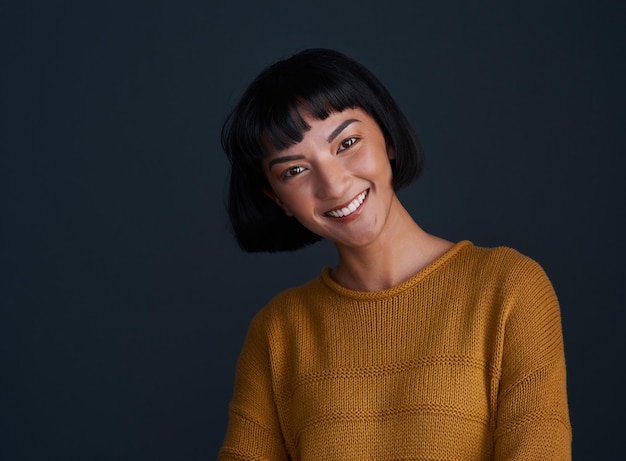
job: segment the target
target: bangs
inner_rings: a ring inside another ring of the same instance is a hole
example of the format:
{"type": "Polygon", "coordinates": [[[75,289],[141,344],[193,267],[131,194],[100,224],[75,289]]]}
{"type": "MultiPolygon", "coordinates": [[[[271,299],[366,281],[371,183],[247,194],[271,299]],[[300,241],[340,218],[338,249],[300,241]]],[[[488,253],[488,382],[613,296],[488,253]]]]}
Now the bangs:
{"type": "Polygon", "coordinates": [[[263,140],[275,150],[280,151],[302,141],[305,132],[311,128],[304,119],[304,115],[320,120],[325,120],[332,112],[340,112],[346,109],[360,107],[370,113],[363,98],[351,83],[332,81],[328,81],[328,75],[309,75],[290,80],[292,84],[297,84],[298,88],[292,88],[285,90],[285,86],[277,82],[276,91],[271,97],[267,98],[268,105],[265,110],[266,117],[259,117],[260,123],[259,131],[263,140]]]}

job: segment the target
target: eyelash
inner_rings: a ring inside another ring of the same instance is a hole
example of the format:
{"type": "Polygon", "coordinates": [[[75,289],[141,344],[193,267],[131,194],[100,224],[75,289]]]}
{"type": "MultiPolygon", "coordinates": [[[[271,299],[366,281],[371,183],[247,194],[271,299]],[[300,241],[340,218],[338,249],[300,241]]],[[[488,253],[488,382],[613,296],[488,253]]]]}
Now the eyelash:
{"type": "Polygon", "coordinates": [[[351,147],[359,141],[359,138],[353,136],[348,138],[340,142],[338,152],[341,152],[351,147]],[[350,145],[345,146],[346,142],[347,144],[349,141],[350,145]]]}
{"type": "MultiPolygon", "coordinates": [[[[282,173],[281,178],[284,180],[294,177],[302,173],[306,169],[301,166],[294,166],[287,169],[282,173]],[[297,173],[293,173],[294,170],[299,170],[297,173]]],[[[339,145],[337,153],[342,152],[350,148],[356,144],[359,140],[359,138],[354,136],[344,139],[339,145]]]]}
{"type": "Polygon", "coordinates": [[[288,179],[292,177],[296,176],[304,171],[304,167],[298,166],[294,166],[285,170],[282,175],[282,179],[288,179]],[[297,169],[301,170],[296,173],[294,174],[293,175],[292,171],[297,169]]]}

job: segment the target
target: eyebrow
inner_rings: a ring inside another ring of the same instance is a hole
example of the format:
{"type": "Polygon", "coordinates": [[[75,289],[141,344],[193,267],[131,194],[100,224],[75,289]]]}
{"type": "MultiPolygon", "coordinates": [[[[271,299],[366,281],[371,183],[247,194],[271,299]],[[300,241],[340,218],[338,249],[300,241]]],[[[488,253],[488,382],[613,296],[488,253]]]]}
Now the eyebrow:
{"type": "Polygon", "coordinates": [[[332,142],[346,127],[355,122],[359,122],[359,120],[355,119],[348,119],[343,122],[331,133],[327,139],[327,142],[332,142]]]}
{"type": "Polygon", "coordinates": [[[300,155],[291,155],[289,156],[285,156],[277,158],[270,160],[269,164],[268,165],[268,169],[271,169],[275,164],[284,163],[296,160],[300,160],[304,158],[304,156],[300,155]]]}
{"type": "MultiPolygon", "coordinates": [[[[332,142],[346,127],[355,122],[361,122],[357,119],[348,119],[343,122],[334,129],[330,134],[327,139],[328,143],[332,142]]],[[[270,160],[267,168],[271,170],[272,167],[277,164],[284,163],[296,160],[300,160],[305,157],[301,155],[290,155],[280,157],[270,160]]]]}

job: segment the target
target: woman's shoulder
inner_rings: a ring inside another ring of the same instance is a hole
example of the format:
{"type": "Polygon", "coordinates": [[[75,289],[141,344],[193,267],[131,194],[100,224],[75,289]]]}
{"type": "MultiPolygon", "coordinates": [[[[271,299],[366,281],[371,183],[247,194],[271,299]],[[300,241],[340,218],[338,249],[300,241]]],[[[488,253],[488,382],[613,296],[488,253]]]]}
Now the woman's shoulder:
{"type": "Polygon", "coordinates": [[[521,270],[535,269],[540,269],[540,265],[536,260],[514,248],[507,246],[484,247],[475,245],[471,243],[464,247],[463,251],[459,254],[460,258],[463,262],[473,264],[490,270],[501,271],[509,271],[513,272],[521,270]]]}
{"type": "Polygon", "coordinates": [[[465,248],[464,254],[459,255],[463,263],[471,266],[471,271],[485,283],[496,285],[501,290],[511,293],[516,291],[525,292],[542,286],[551,290],[551,283],[542,266],[534,259],[516,249],[507,246],[487,247],[476,246],[472,244],[465,248]]]}
{"type": "Polygon", "coordinates": [[[301,315],[302,311],[312,304],[319,303],[319,299],[326,290],[325,285],[322,281],[320,275],[298,286],[288,288],[280,292],[270,299],[269,302],[262,307],[255,317],[257,321],[265,323],[296,316],[301,315]]]}

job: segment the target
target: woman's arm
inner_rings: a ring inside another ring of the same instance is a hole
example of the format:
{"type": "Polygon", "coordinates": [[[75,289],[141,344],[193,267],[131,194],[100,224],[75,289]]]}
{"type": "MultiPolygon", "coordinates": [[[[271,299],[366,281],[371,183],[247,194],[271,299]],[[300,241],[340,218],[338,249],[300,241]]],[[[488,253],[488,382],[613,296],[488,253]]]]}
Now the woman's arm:
{"type": "Polygon", "coordinates": [[[506,309],[502,355],[502,373],[500,382],[495,440],[495,460],[571,460],[571,431],[568,412],[565,363],[559,304],[551,284],[542,269],[533,261],[528,260],[516,277],[519,281],[506,309]]]}
{"type": "Polygon", "coordinates": [[[251,323],[238,363],[233,397],[229,409],[229,423],[224,443],[219,454],[219,460],[285,460],[289,459],[285,449],[274,400],[268,349],[259,315],[251,323]]]}

